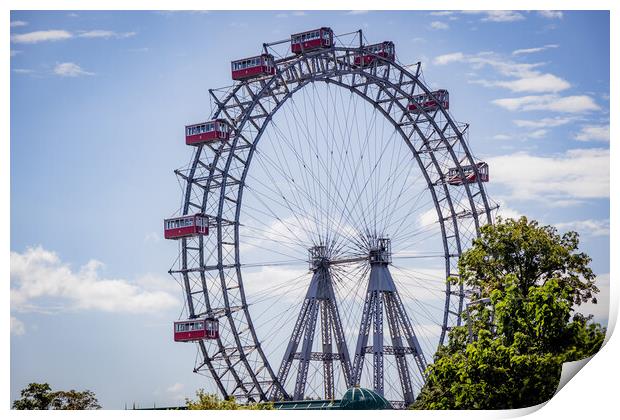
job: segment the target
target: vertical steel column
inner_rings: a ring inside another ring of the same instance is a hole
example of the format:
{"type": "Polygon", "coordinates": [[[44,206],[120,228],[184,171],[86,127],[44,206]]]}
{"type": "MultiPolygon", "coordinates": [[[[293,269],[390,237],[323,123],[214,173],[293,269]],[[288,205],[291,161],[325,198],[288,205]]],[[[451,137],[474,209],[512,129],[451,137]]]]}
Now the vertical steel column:
{"type": "Polygon", "coordinates": [[[332,350],[331,321],[330,309],[326,301],[323,301],[321,305],[321,318],[322,350],[325,357],[323,362],[324,382],[324,392],[325,398],[330,400],[334,398],[333,364],[332,350]]]}

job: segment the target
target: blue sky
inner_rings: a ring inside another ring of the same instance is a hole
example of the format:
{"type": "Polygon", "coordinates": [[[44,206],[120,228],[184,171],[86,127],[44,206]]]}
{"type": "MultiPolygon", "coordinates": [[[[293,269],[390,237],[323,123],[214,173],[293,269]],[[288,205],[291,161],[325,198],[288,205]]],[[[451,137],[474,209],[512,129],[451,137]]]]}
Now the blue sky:
{"type": "MultiPolygon", "coordinates": [[[[11,12],[11,398],[30,381],[46,381],[58,388],[93,389],[105,408],[120,408],[135,401],[142,405],[178,404],[198,387],[211,388],[204,378],[192,373],[195,348],[170,342],[170,323],[181,313],[182,297],[179,286],[166,274],[176,255],[175,245],[161,239],[161,220],[179,208],[181,190],[171,170],[186,165],[192,155],[181,138],[183,125],[206,119],[211,111],[207,89],[230,85],[229,60],[256,54],[263,41],[283,39],[292,33],[327,25],[340,34],[362,28],[368,40],[393,40],[400,63],[422,62],[425,81],[433,87],[449,89],[453,116],[470,124],[470,144],[475,156],[490,163],[488,191],[507,217],[523,214],[563,230],[576,229],[582,236],[582,249],[592,257],[592,267],[599,277],[604,304],[609,282],[609,16],[608,12],[503,12],[499,13],[427,12],[57,12],[11,12]]],[[[605,304],[590,309],[601,322],[606,322],[605,304]]]]}

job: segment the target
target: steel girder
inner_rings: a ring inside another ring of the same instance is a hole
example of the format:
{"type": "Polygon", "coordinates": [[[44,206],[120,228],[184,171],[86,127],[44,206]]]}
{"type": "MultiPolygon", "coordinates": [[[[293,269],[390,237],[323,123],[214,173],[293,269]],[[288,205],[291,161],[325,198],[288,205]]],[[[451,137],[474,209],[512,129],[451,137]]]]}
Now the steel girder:
{"type": "MultiPolygon", "coordinates": [[[[324,399],[331,399],[335,398],[334,391],[333,360],[339,360],[347,387],[351,386],[351,365],[334,291],[331,274],[327,266],[321,266],[315,270],[302,305],[278,373],[278,382],[285,385],[290,370],[295,360],[300,360],[296,378],[293,399],[298,400],[304,400],[305,389],[309,365],[311,361],[319,361],[323,362],[324,382],[324,399]],[[312,352],[313,344],[319,311],[321,315],[321,327],[322,353],[312,352]],[[336,345],[337,353],[332,353],[332,333],[336,345]],[[303,342],[301,352],[297,353],[299,342],[303,342]]],[[[276,400],[283,395],[276,391],[271,398],[276,400]]]]}

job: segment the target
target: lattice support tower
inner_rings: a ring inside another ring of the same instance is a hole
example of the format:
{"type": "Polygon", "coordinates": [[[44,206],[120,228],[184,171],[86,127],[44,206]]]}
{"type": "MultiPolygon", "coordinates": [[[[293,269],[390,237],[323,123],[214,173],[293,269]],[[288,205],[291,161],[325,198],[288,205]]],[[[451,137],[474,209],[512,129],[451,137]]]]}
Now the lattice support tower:
{"type": "Polygon", "coordinates": [[[413,328],[400,297],[388,267],[391,262],[391,246],[389,238],[376,238],[371,241],[371,248],[369,254],[370,276],[362,316],[353,366],[353,376],[355,384],[360,384],[364,359],[367,353],[373,353],[373,388],[379,395],[384,395],[384,360],[386,355],[394,356],[399,377],[405,405],[411,404],[414,400],[413,387],[406,357],[407,354],[412,354],[418,369],[423,377],[426,366],[426,361],[413,328]],[[384,318],[387,322],[392,346],[386,346],[384,335],[384,318]],[[367,345],[372,328],[372,346],[367,345]]]}
{"type": "MultiPolygon", "coordinates": [[[[308,377],[309,366],[311,361],[318,361],[323,363],[323,369],[324,399],[335,399],[334,371],[333,360],[339,360],[347,389],[352,383],[350,358],[344,335],[343,329],[334,291],[332,277],[330,271],[330,262],[327,247],[320,245],[314,247],[309,250],[310,257],[309,262],[313,275],[285,353],[278,374],[278,382],[284,385],[294,361],[298,360],[298,367],[294,391],[291,397],[295,400],[303,400],[308,377]],[[319,314],[320,319],[321,352],[312,351],[319,314]],[[297,351],[301,343],[301,352],[297,351]],[[333,348],[334,343],[336,352],[333,348]]],[[[280,396],[277,389],[271,399],[277,400],[280,396]]]]}

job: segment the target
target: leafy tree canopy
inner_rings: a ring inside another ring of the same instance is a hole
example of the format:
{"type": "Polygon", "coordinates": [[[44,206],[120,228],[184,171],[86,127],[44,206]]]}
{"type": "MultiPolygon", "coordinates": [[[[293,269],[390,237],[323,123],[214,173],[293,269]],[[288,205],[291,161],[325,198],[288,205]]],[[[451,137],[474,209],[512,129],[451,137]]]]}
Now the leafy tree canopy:
{"type": "Polygon", "coordinates": [[[189,410],[274,410],[273,402],[263,402],[243,404],[238,403],[232,396],[227,399],[220,399],[217,395],[205,393],[204,389],[199,389],[196,393],[196,400],[186,399],[186,405],[189,410]]]}
{"type": "Polygon", "coordinates": [[[97,409],[101,408],[93,391],[86,390],[81,392],[73,390],[67,391],[52,391],[50,385],[46,383],[30,383],[27,387],[22,390],[20,394],[21,398],[13,402],[12,408],[18,410],[46,410],[50,409],[63,410],[76,410],[97,409]]]}
{"type": "Polygon", "coordinates": [[[575,306],[590,300],[596,302],[594,295],[598,290],[594,283],[595,277],[589,266],[590,259],[586,254],[578,252],[579,236],[574,232],[558,235],[556,229],[522,217],[518,220],[498,220],[497,224],[483,227],[480,236],[459,260],[459,277],[450,280],[455,284],[462,284],[473,291],[472,302],[463,315],[467,326],[454,328],[450,331],[448,344],[437,352],[434,362],[428,369],[428,380],[411,408],[418,409],[500,409],[517,408],[535,405],[551,399],[557,388],[563,363],[592,356],[601,347],[606,330],[574,310],[575,306]]]}

